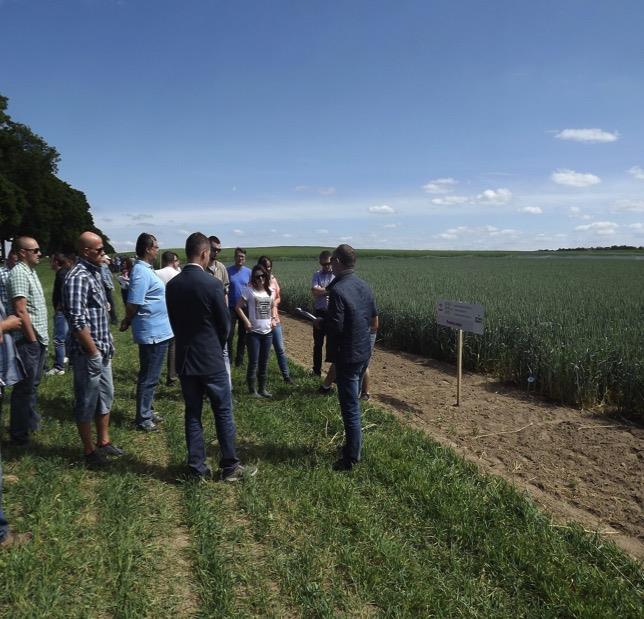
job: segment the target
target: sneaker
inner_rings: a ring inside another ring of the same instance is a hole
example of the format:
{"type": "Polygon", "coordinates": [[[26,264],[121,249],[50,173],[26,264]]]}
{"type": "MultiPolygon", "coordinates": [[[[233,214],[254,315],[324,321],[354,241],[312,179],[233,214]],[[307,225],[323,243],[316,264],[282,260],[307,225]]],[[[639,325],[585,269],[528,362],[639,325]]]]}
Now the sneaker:
{"type": "Polygon", "coordinates": [[[208,466],[203,473],[196,471],[194,468],[188,467],[187,478],[192,481],[196,481],[198,482],[205,481],[209,480],[213,478],[212,470],[208,466]]]}
{"type": "Polygon", "coordinates": [[[158,427],[157,426],[153,421],[149,420],[141,424],[137,424],[136,426],[137,430],[139,430],[145,432],[154,432],[158,431],[158,427]]]}
{"type": "Polygon", "coordinates": [[[318,393],[324,395],[330,395],[332,392],[332,387],[327,387],[323,385],[321,385],[318,389],[318,393]]]}
{"type": "Polygon", "coordinates": [[[49,370],[44,374],[47,376],[63,375],[65,374],[65,370],[63,369],[53,368],[49,370]]]}
{"type": "Polygon", "coordinates": [[[294,385],[295,383],[293,379],[289,376],[285,376],[283,379],[286,384],[290,385],[294,385]]]}
{"type": "Polygon", "coordinates": [[[226,475],[222,475],[222,480],[228,482],[235,482],[240,481],[244,479],[253,477],[257,474],[258,470],[256,466],[243,465],[239,464],[232,472],[226,475]]]}
{"type": "Polygon", "coordinates": [[[258,392],[258,395],[263,398],[271,398],[273,397],[272,393],[271,393],[264,389],[258,392]]]}
{"type": "Polygon", "coordinates": [[[321,372],[320,370],[312,369],[310,371],[310,375],[313,376],[321,376],[321,372]]]}
{"type": "Polygon", "coordinates": [[[64,362],[63,360],[64,365],[68,365],[69,363],[69,359],[68,357],[64,357],[64,362]]]}
{"type": "Polygon", "coordinates": [[[350,463],[347,462],[342,458],[338,460],[332,465],[333,470],[338,471],[351,471],[353,467],[354,466],[350,463]]]}
{"type": "Polygon", "coordinates": [[[85,462],[85,466],[90,469],[101,468],[109,464],[109,460],[97,449],[92,452],[84,456],[85,462]]]}
{"type": "Polygon", "coordinates": [[[360,400],[365,401],[369,401],[371,397],[369,393],[368,392],[364,392],[360,394],[360,400]]]}
{"type": "Polygon", "coordinates": [[[153,411],[152,412],[152,422],[156,424],[162,422],[163,422],[164,418],[159,414],[153,411]]]}
{"type": "Polygon", "coordinates": [[[10,530],[4,538],[0,543],[0,549],[8,549],[20,546],[25,544],[29,542],[33,539],[33,534],[30,532],[20,533],[16,533],[10,530]]]}
{"type": "Polygon", "coordinates": [[[125,452],[120,448],[116,446],[112,442],[102,445],[97,445],[97,450],[99,450],[103,455],[110,456],[118,457],[123,456],[125,452]]]}

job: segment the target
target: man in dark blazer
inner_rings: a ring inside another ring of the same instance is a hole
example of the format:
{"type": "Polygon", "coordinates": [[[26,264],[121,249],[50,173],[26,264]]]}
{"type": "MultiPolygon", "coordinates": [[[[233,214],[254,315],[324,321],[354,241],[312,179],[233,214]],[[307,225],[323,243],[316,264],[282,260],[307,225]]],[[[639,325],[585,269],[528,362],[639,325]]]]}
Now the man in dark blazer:
{"type": "Polygon", "coordinates": [[[225,302],[223,283],[205,273],[210,260],[210,244],[207,237],[197,231],[188,237],[185,248],[188,262],[181,273],[168,282],[166,289],[166,303],[176,345],[176,369],[180,379],[185,405],[185,430],[188,454],[188,466],[192,474],[198,478],[209,478],[212,474],[206,463],[206,455],[201,418],[204,394],[210,399],[215,418],[216,431],[221,453],[220,457],[221,479],[228,481],[237,481],[245,477],[254,475],[258,470],[254,467],[243,467],[236,455],[235,442],[236,428],[233,420],[231,391],[222,351],[227,339],[230,323],[229,312],[225,302]]]}

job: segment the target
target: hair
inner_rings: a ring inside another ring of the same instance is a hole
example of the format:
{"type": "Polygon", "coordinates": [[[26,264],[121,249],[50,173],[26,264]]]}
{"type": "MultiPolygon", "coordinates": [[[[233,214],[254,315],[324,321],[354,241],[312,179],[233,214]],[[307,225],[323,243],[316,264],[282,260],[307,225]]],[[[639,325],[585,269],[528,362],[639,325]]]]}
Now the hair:
{"type": "Polygon", "coordinates": [[[270,280],[269,275],[265,267],[260,264],[256,264],[252,269],[251,274],[250,285],[254,288],[253,283],[257,272],[264,275],[264,282],[263,289],[267,292],[269,296],[272,294],[270,287],[270,280]]]}
{"type": "Polygon", "coordinates": [[[354,268],[356,261],[356,252],[350,245],[346,244],[341,244],[334,250],[333,254],[336,258],[344,267],[349,268],[354,268]]]}
{"type": "Polygon", "coordinates": [[[189,261],[200,256],[200,255],[205,249],[209,249],[210,243],[207,237],[200,232],[193,233],[187,238],[185,248],[186,256],[189,261]]]}
{"type": "Polygon", "coordinates": [[[216,236],[212,235],[207,239],[212,243],[221,244],[221,243],[220,239],[216,236]]]}
{"type": "Polygon", "coordinates": [[[132,270],[133,266],[133,262],[132,258],[128,257],[126,257],[122,260],[121,267],[121,272],[125,271],[129,272],[132,270]]]}
{"type": "Polygon", "coordinates": [[[165,267],[169,265],[173,262],[179,259],[178,255],[174,252],[170,251],[164,251],[161,258],[162,263],[162,267],[165,267]]]}
{"type": "Polygon", "coordinates": [[[272,260],[269,256],[263,255],[257,260],[257,264],[262,266],[268,271],[269,268],[272,270],[273,261],[272,260]],[[270,263],[270,267],[269,266],[270,263]]]}
{"type": "Polygon", "coordinates": [[[157,240],[155,236],[151,234],[147,233],[141,233],[137,239],[136,244],[135,251],[138,258],[144,258],[147,250],[153,247],[154,244],[157,240]]]}
{"type": "Polygon", "coordinates": [[[52,255],[52,261],[57,263],[62,266],[65,266],[65,264],[73,264],[76,258],[74,254],[70,253],[61,252],[57,252],[52,255]]]}
{"type": "Polygon", "coordinates": [[[319,255],[318,261],[321,262],[324,260],[329,260],[332,255],[333,254],[329,251],[327,250],[323,250],[319,255]]]}
{"type": "Polygon", "coordinates": [[[246,256],[247,252],[246,249],[240,247],[236,247],[234,252],[235,254],[240,253],[246,256]]]}

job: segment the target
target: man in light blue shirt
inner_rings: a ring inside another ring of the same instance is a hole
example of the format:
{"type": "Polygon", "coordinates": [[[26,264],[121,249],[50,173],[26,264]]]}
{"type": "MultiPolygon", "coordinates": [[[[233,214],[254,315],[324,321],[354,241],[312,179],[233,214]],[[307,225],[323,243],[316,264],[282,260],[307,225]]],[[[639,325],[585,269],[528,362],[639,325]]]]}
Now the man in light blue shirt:
{"type": "Polygon", "coordinates": [[[232,356],[235,325],[237,325],[238,338],[235,359],[235,366],[239,367],[243,364],[243,360],[245,345],[245,328],[235,310],[235,306],[241,297],[243,291],[247,288],[250,281],[251,269],[245,266],[246,256],[246,250],[237,246],[234,255],[235,263],[227,268],[229,280],[228,303],[231,321],[230,330],[227,343],[228,354],[232,356]]]}
{"type": "Polygon", "coordinates": [[[152,410],[155,391],[158,384],[169,342],[173,336],[168,317],[165,299],[165,285],[156,274],[153,267],[159,248],[156,238],[149,233],[143,233],[137,239],[136,248],[137,260],[130,275],[126,315],[121,324],[120,331],[126,331],[131,324],[134,342],[139,346],[140,366],[137,383],[135,427],[143,431],[150,432],[158,430],[157,423],[163,419],[152,410]]]}

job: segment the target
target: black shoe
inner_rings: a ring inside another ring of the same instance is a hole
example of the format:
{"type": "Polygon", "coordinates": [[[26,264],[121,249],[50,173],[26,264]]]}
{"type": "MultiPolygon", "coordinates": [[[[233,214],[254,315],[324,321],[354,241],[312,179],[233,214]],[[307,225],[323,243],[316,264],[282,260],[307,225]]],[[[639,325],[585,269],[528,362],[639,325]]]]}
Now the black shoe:
{"type": "Polygon", "coordinates": [[[332,466],[333,470],[338,471],[351,471],[353,467],[352,463],[347,462],[343,459],[339,459],[332,466]]]}
{"type": "Polygon", "coordinates": [[[290,385],[294,385],[295,383],[291,377],[289,376],[285,376],[283,379],[286,384],[290,385]]]}
{"type": "Polygon", "coordinates": [[[369,401],[371,397],[369,393],[367,392],[362,392],[359,397],[360,400],[365,401],[369,401]]]}
{"type": "Polygon", "coordinates": [[[85,461],[85,465],[87,468],[94,469],[102,468],[108,465],[109,461],[106,456],[101,453],[98,449],[84,456],[85,461]]]}
{"type": "Polygon", "coordinates": [[[312,369],[310,373],[313,376],[321,376],[321,370],[312,369]]]}
{"type": "Polygon", "coordinates": [[[209,480],[213,478],[212,470],[207,466],[206,469],[203,473],[201,473],[192,468],[189,468],[188,475],[188,479],[199,482],[200,481],[205,481],[209,480]]]}
{"type": "Polygon", "coordinates": [[[120,457],[124,455],[125,452],[120,448],[114,445],[111,442],[104,445],[97,445],[97,450],[101,453],[106,456],[120,457]]]}
{"type": "Polygon", "coordinates": [[[258,392],[258,395],[263,398],[271,398],[274,396],[269,392],[265,390],[267,389],[263,389],[258,392]]]}
{"type": "Polygon", "coordinates": [[[26,437],[11,437],[10,440],[10,445],[18,447],[24,447],[30,444],[30,440],[28,436],[26,437]]]}
{"type": "Polygon", "coordinates": [[[326,396],[331,395],[332,391],[332,387],[327,387],[323,385],[321,385],[318,389],[318,393],[326,396]]]}

